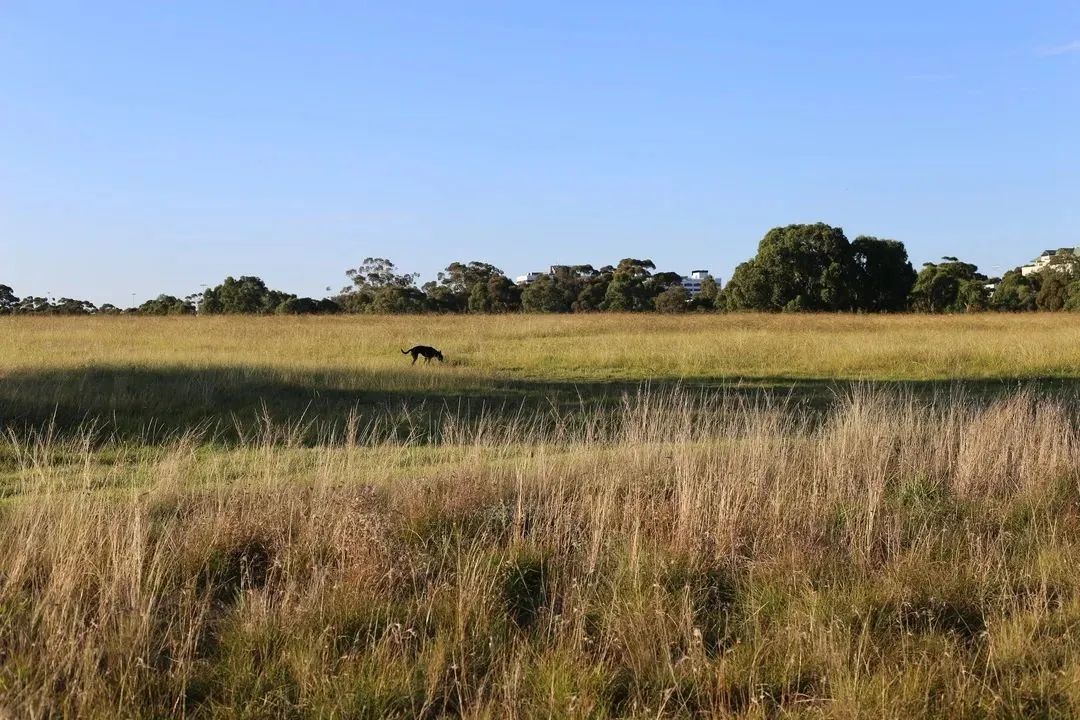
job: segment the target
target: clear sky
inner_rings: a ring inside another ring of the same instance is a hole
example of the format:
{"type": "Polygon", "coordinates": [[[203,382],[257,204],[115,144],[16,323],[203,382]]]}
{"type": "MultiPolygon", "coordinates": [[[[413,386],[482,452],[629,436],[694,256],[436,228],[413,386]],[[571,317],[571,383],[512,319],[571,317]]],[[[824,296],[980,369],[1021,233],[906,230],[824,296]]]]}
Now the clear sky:
{"type": "Polygon", "coordinates": [[[1080,245],[1080,3],[1069,1],[981,2],[662,2],[551,0],[544,2],[64,2],[0,0],[0,280],[21,295],[54,293],[125,305],[164,292],[182,296],[229,275],[258,274],[274,287],[318,297],[345,284],[344,271],[367,256],[385,256],[427,278],[453,260],[485,259],[513,275],[555,263],[613,263],[625,256],[652,258],[663,270],[711,269],[726,279],[771,226],[819,220],[843,227],[850,238],[866,233],[905,241],[915,263],[955,254],[996,275],[1050,247],[1080,245]]]}

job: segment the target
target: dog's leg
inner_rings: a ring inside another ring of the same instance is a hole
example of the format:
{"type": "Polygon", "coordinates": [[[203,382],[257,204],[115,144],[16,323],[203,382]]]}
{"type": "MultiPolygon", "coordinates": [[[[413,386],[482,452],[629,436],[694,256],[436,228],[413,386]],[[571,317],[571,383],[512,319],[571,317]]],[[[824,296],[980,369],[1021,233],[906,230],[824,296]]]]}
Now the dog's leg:
{"type": "Polygon", "coordinates": [[[413,354],[412,359],[412,365],[415,365],[418,358],[418,356],[417,354],[413,354]]]}

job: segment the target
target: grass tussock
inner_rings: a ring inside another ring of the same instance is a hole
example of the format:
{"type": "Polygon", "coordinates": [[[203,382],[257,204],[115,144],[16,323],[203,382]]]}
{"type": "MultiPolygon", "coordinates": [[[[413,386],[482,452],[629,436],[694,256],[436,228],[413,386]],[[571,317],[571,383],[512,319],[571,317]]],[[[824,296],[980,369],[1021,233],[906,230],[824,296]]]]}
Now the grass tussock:
{"type": "Polygon", "coordinates": [[[2,446],[5,503],[0,507],[0,699],[5,712],[22,717],[779,717],[1067,717],[1080,713],[1080,583],[1075,574],[1080,516],[1080,440],[1075,403],[1021,392],[988,402],[954,394],[930,400],[861,388],[835,398],[826,414],[809,414],[782,401],[754,402],[723,394],[641,393],[616,407],[545,423],[445,420],[431,444],[356,429],[346,440],[309,447],[272,438],[216,451],[189,437],[155,447],[101,446],[87,439],[14,438],[2,446]]]}

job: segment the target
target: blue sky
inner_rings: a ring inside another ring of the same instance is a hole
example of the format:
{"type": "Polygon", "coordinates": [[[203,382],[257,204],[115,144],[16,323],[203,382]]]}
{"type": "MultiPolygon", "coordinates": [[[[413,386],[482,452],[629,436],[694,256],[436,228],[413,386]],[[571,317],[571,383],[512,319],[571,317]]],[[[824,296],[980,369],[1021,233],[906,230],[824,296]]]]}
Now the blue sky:
{"type": "Polygon", "coordinates": [[[0,280],[21,295],[51,292],[124,305],[163,292],[182,295],[231,275],[258,274],[273,286],[318,297],[345,284],[344,271],[369,255],[385,256],[427,278],[453,260],[485,259],[514,275],[555,262],[604,264],[628,256],[651,258],[664,269],[710,268],[726,279],[771,226],[819,220],[842,226],[850,237],[871,234],[903,240],[916,263],[955,254],[996,275],[1046,248],[1080,244],[1080,3],[1070,2],[569,2],[183,2],[77,3],[0,1],[0,280]]]}

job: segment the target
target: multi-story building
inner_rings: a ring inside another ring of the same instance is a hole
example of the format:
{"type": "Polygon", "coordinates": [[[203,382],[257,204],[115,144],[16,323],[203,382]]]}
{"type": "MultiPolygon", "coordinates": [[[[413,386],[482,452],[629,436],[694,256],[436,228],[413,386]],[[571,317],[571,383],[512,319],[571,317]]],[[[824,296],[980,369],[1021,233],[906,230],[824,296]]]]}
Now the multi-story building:
{"type": "Polygon", "coordinates": [[[712,278],[708,270],[702,269],[691,271],[690,275],[682,277],[681,282],[682,286],[687,290],[691,297],[694,297],[700,293],[703,281],[712,278]]]}
{"type": "Polygon", "coordinates": [[[1058,265],[1063,269],[1071,266],[1060,262],[1066,256],[1080,256],[1080,247],[1076,248],[1060,248],[1056,250],[1046,250],[1037,258],[1031,262],[1021,267],[1022,276],[1028,276],[1040,272],[1045,269],[1058,265]]]}

